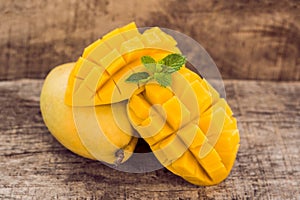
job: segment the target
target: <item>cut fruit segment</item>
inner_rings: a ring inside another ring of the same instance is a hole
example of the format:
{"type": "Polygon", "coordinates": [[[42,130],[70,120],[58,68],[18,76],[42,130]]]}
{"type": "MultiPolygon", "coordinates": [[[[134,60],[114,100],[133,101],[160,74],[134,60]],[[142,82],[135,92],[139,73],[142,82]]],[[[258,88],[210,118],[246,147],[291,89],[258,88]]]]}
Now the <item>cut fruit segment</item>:
{"type": "MultiPolygon", "coordinates": [[[[172,74],[172,83],[170,87],[164,88],[151,81],[144,85],[129,84],[125,81],[132,73],[145,71],[144,66],[142,70],[141,56],[149,55],[158,61],[172,52],[180,52],[176,46],[177,42],[169,35],[157,27],[147,30],[141,35],[133,22],[123,27],[114,30],[92,44],[85,49],[82,56],[77,62],[69,78],[65,99],[66,104],[79,109],[83,106],[93,109],[106,104],[122,104],[127,103],[127,114],[131,124],[146,141],[159,161],[166,167],[174,173],[181,176],[191,183],[202,185],[210,185],[218,183],[227,177],[233,165],[239,146],[239,137],[236,119],[232,116],[232,112],[224,99],[220,98],[219,94],[206,80],[184,67],[172,74]]],[[[112,156],[99,153],[100,143],[93,138],[103,136],[101,130],[96,130],[97,120],[92,127],[81,127],[83,131],[80,136],[85,146],[92,146],[89,150],[94,158],[112,160],[112,156]],[[96,129],[91,137],[88,132],[92,129],[96,129]]],[[[130,133],[122,139],[127,140],[126,144],[113,144],[118,147],[124,145],[124,150],[132,140],[128,141],[131,137],[130,133]]],[[[110,151],[114,151],[118,148],[111,147],[110,151]]],[[[83,120],[84,116],[80,115],[79,120],[83,120]]],[[[124,117],[120,122],[127,121],[124,117]]],[[[101,124],[106,120],[100,119],[101,124]]],[[[113,133],[121,130],[112,130],[113,133]]]]}
{"type": "Polygon", "coordinates": [[[145,87],[145,95],[144,95],[147,101],[148,101],[152,104],[162,104],[168,100],[169,99],[173,97],[173,93],[170,89],[161,87],[161,86],[155,83],[151,84],[147,84],[145,87]]]}
{"type": "Polygon", "coordinates": [[[186,125],[191,119],[190,118],[190,112],[180,100],[175,96],[174,96],[171,98],[162,105],[162,107],[164,111],[166,114],[166,118],[167,122],[170,126],[175,131],[186,125]]]}
{"type": "Polygon", "coordinates": [[[100,64],[100,60],[110,52],[111,50],[106,44],[103,40],[97,40],[97,41],[93,43],[85,49],[83,54],[82,57],[94,62],[98,64],[100,64]]]}
{"type": "Polygon", "coordinates": [[[93,92],[93,94],[94,96],[97,90],[98,81],[99,77],[102,77],[103,72],[104,74],[104,69],[99,67],[95,68],[93,68],[86,78],[84,80],[82,84],[84,86],[89,90],[93,92]]]}
{"type": "MultiPolygon", "coordinates": [[[[75,93],[73,94],[77,89],[84,90],[84,88],[91,89],[89,85],[94,85],[94,80],[92,83],[88,83],[92,79],[84,80],[88,77],[95,77],[100,74],[90,75],[88,74],[96,72],[90,69],[90,67],[84,64],[79,60],[72,72],[72,76],[76,77],[80,71],[86,72],[80,74],[81,76],[79,81],[69,80],[68,86],[65,98],[65,104],[72,106],[91,106],[107,104],[120,102],[129,98],[137,88],[137,86],[133,84],[129,84],[125,82],[126,78],[134,71],[138,71],[141,64],[140,60],[142,56],[149,55],[156,59],[161,59],[175,50],[177,51],[175,40],[171,37],[157,28],[152,28],[146,31],[143,34],[139,33],[134,23],[130,23],[105,35],[101,40],[98,40],[90,45],[85,49],[82,57],[94,64],[105,69],[101,77],[98,77],[97,85],[92,90],[80,92],[86,96],[81,96],[75,93]],[[149,45],[142,40],[144,34],[150,34],[155,35],[160,38],[159,43],[160,47],[153,48],[153,45],[149,45]],[[79,104],[74,104],[73,95],[82,98],[88,98],[85,100],[75,101],[79,104]],[[80,86],[83,84],[88,84],[89,86],[80,86]],[[92,95],[95,99],[91,100],[92,95]],[[96,94],[90,94],[91,91],[96,94]],[[85,95],[89,93],[89,97],[85,95]]],[[[70,79],[73,79],[70,75],[70,79]]]]}
{"type": "Polygon", "coordinates": [[[169,35],[168,35],[162,31],[162,30],[157,27],[156,27],[146,30],[142,36],[142,40],[145,45],[146,46],[152,48],[163,48],[161,49],[168,48],[172,48],[176,46],[177,44],[176,40],[175,40],[169,35]]]}
{"type": "Polygon", "coordinates": [[[161,163],[162,165],[167,166],[174,162],[184,154],[187,148],[186,147],[184,144],[176,134],[173,134],[166,138],[165,138],[161,141],[153,145],[151,148],[157,158],[161,163]]]}
{"type": "Polygon", "coordinates": [[[121,54],[123,55],[127,53],[137,51],[135,50],[140,50],[144,48],[144,44],[142,42],[139,38],[139,36],[138,38],[137,36],[133,38],[126,41],[122,43],[120,50],[121,54]]]}
{"type": "Polygon", "coordinates": [[[153,109],[150,109],[148,118],[144,120],[139,124],[133,127],[140,133],[141,136],[145,139],[152,137],[156,137],[154,136],[161,137],[156,135],[158,135],[162,133],[160,132],[164,132],[164,134],[172,132],[170,133],[173,133],[174,132],[172,128],[170,128],[168,124],[164,123],[166,122],[164,117],[160,116],[156,110],[158,108],[153,109]]]}
{"type": "MultiPolygon", "coordinates": [[[[206,157],[198,159],[199,162],[213,181],[218,183],[219,182],[223,180],[223,179],[227,177],[228,173],[227,169],[225,168],[224,163],[222,163],[221,159],[218,153],[213,147],[211,147],[212,149],[211,151],[206,157]]],[[[194,154],[193,154],[194,156],[196,155],[194,154]]]]}
{"type": "Polygon", "coordinates": [[[231,118],[232,112],[229,107],[227,103],[224,99],[220,99],[219,101],[208,110],[200,116],[199,126],[203,132],[204,132],[208,135],[211,135],[215,133],[221,133],[227,125],[233,124],[234,127],[230,130],[235,130],[237,129],[236,124],[235,122],[234,124],[231,118]]]}
{"type": "Polygon", "coordinates": [[[106,70],[110,75],[111,77],[114,74],[123,67],[126,63],[121,54],[115,49],[114,49],[100,60],[100,63],[106,70]]]}
{"type": "Polygon", "coordinates": [[[150,104],[145,100],[140,96],[142,95],[133,95],[130,100],[131,100],[131,104],[129,105],[136,105],[139,107],[133,107],[135,108],[130,107],[131,109],[135,109],[136,110],[135,115],[139,118],[143,120],[147,119],[148,115],[149,116],[150,104]]]}
{"type": "Polygon", "coordinates": [[[215,149],[219,152],[229,152],[236,148],[236,144],[239,144],[240,140],[239,138],[239,134],[238,130],[233,131],[231,130],[227,131],[224,131],[220,136],[216,144],[215,145],[215,149]]]}
{"type": "Polygon", "coordinates": [[[192,183],[198,185],[208,185],[206,184],[212,181],[205,171],[201,166],[194,158],[194,157],[190,151],[186,151],[177,161],[166,167],[167,168],[173,173],[178,175],[192,183]]]}
{"type": "Polygon", "coordinates": [[[234,162],[236,158],[237,153],[239,148],[239,144],[236,144],[232,150],[230,151],[224,152],[220,151],[219,154],[219,155],[221,158],[223,163],[228,171],[230,171],[234,164],[234,162]]]}
{"type": "Polygon", "coordinates": [[[93,50],[98,46],[99,46],[100,43],[102,43],[104,42],[100,39],[97,40],[90,45],[84,49],[84,51],[82,55],[82,57],[86,58],[91,52],[93,50]]]}
{"type": "Polygon", "coordinates": [[[102,39],[105,43],[111,50],[112,50],[116,49],[114,50],[120,51],[121,45],[119,44],[123,44],[121,43],[125,42],[125,38],[120,33],[118,29],[114,30],[115,32],[116,33],[111,33],[111,34],[106,36],[105,38],[105,35],[102,39]]]}
{"type": "Polygon", "coordinates": [[[120,32],[126,40],[128,40],[137,36],[140,36],[141,35],[137,29],[136,24],[133,22],[125,26],[120,28],[119,29],[120,32]]]}
{"type": "Polygon", "coordinates": [[[135,37],[131,39],[124,42],[121,46],[120,51],[124,58],[127,62],[128,63],[131,61],[136,60],[141,58],[141,53],[143,54],[146,52],[142,50],[146,48],[145,47],[144,45],[139,38],[140,37],[135,37]]]}
{"type": "Polygon", "coordinates": [[[225,100],[219,97],[219,94],[212,88],[209,83],[186,68],[182,68],[172,76],[173,83],[171,87],[163,88],[157,84],[149,83],[142,88],[144,91],[138,91],[138,102],[135,95],[128,102],[128,109],[127,110],[130,121],[133,126],[146,141],[159,161],[172,172],[181,176],[188,181],[195,184],[206,185],[216,184],[225,179],[228,175],[231,169],[238,149],[239,139],[235,118],[232,117],[232,112],[225,100]],[[152,109],[156,111],[154,115],[149,114],[152,109]],[[142,118],[147,120],[136,120],[138,115],[140,119],[142,118]]]}
{"type": "Polygon", "coordinates": [[[66,93],[65,96],[65,103],[68,105],[76,104],[81,106],[88,105],[94,102],[92,98],[95,94],[97,84],[100,82],[106,81],[109,77],[106,71],[101,67],[96,64],[85,59],[81,57],[80,57],[76,63],[75,67],[72,70],[68,80],[68,86],[73,84],[73,87],[67,87],[66,93]],[[70,98],[66,98],[67,95],[70,98]]]}
{"type": "Polygon", "coordinates": [[[102,40],[105,41],[116,36],[120,35],[120,33],[119,28],[117,28],[109,32],[102,37],[102,40]]]}
{"type": "MultiPolygon", "coordinates": [[[[140,72],[144,72],[145,68],[142,64],[140,60],[141,59],[139,59],[132,62],[131,62],[124,67],[118,71],[114,75],[110,76],[110,79],[108,80],[103,84],[99,84],[98,86],[99,90],[98,89],[97,94],[100,98],[102,102],[97,102],[97,104],[95,105],[102,104],[108,104],[117,102],[125,100],[131,97],[136,89],[138,89],[138,85],[136,84],[130,84],[126,82],[126,79],[133,73],[140,72]]],[[[156,53],[153,57],[158,60],[166,56],[169,53],[163,52],[159,52],[161,53],[156,53]]]]}
{"type": "Polygon", "coordinates": [[[190,123],[192,124],[189,124],[185,127],[178,131],[177,134],[188,148],[192,151],[199,152],[199,150],[202,146],[208,140],[205,135],[197,125],[190,123]]]}

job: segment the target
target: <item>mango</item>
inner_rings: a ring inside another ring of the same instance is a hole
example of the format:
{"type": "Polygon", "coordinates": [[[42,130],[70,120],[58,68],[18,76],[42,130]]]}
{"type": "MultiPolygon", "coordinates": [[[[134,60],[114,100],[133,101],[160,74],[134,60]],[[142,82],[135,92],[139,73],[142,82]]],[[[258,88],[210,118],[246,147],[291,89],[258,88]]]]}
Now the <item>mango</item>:
{"type": "Polygon", "coordinates": [[[40,100],[40,107],[44,122],[53,136],[65,147],[78,155],[91,159],[96,159],[111,164],[119,164],[125,162],[131,156],[138,139],[130,135],[134,131],[129,123],[126,111],[126,102],[121,102],[114,105],[105,105],[93,107],[85,107],[75,108],[65,105],[64,98],[69,76],[71,71],[75,64],[76,63],[68,63],[54,68],[45,79],[41,93],[40,100]],[[121,125],[117,122],[113,114],[113,109],[118,109],[118,121],[121,121],[121,125]]]}
{"type": "Polygon", "coordinates": [[[183,68],[173,75],[173,81],[171,87],[166,88],[154,83],[148,83],[137,91],[128,101],[127,110],[130,121],[133,126],[146,141],[159,161],[168,169],[191,183],[198,185],[213,185],[218,183],[225,179],[231,171],[239,146],[239,136],[236,121],[230,108],[225,100],[211,87],[207,81],[186,68],[183,68]]]}
{"type": "Polygon", "coordinates": [[[180,52],[176,46],[177,42],[173,38],[162,31],[157,27],[149,29],[142,34],[138,31],[134,23],[131,23],[123,27],[115,29],[90,45],[85,49],[82,55],[77,61],[75,66],[71,72],[68,82],[65,97],[65,104],[72,106],[89,106],[109,104],[123,101],[129,99],[133,92],[138,88],[137,85],[132,85],[124,84],[126,78],[134,72],[139,71],[142,65],[140,58],[145,55],[149,55],[158,60],[173,52],[180,52]],[[154,36],[158,40],[153,40],[154,36]]]}
{"type": "Polygon", "coordinates": [[[240,138],[236,120],[228,104],[208,82],[184,66],[178,71],[172,74],[172,83],[170,87],[163,87],[154,81],[143,84],[131,84],[125,81],[131,74],[138,72],[145,72],[145,68],[141,62],[141,57],[148,55],[156,60],[160,60],[171,53],[180,53],[175,39],[157,27],[152,28],[140,33],[134,22],[125,26],[115,29],[85,48],[83,53],[76,63],[72,63],[55,68],[48,76],[44,84],[41,96],[41,110],[45,123],[50,131],[65,147],[78,154],[85,157],[102,161],[112,164],[119,164],[125,161],[131,156],[137,142],[134,136],[138,133],[149,145],[157,159],[170,171],[193,184],[200,185],[214,185],[224,180],[229,174],[233,166],[238,151],[240,138]]]}

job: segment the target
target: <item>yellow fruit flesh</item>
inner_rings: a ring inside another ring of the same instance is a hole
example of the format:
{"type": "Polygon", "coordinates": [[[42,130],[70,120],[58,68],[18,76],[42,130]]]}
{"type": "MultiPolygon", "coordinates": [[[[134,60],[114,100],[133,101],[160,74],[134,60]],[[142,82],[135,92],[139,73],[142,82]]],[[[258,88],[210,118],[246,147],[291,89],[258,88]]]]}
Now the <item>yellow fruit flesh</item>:
{"type": "Polygon", "coordinates": [[[156,27],[148,30],[143,34],[139,33],[134,23],[131,23],[126,26],[115,30],[109,33],[102,38],[96,41],[85,49],[82,56],[78,60],[69,77],[65,98],[65,104],[72,106],[90,106],[114,103],[129,99],[132,94],[138,87],[134,84],[130,85],[124,84],[126,78],[134,72],[143,69],[140,58],[145,55],[151,55],[153,58],[158,60],[173,52],[180,52],[176,46],[176,41],[170,36],[166,34],[156,27]],[[152,40],[154,36],[157,40],[152,40]]]}
{"type": "MultiPolygon", "coordinates": [[[[232,117],[232,112],[225,100],[221,99],[217,91],[204,79],[184,67],[178,72],[172,75],[172,86],[168,88],[163,88],[153,83],[148,84],[139,88],[136,84],[129,84],[124,81],[134,72],[145,71],[141,64],[140,58],[148,54],[156,60],[160,59],[171,53],[180,51],[176,46],[176,41],[158,28],[149,29],[142,34],[137,30],[135,24],[131,23],[126,26],[116,29],[95,42],[86,48],[73,69],[69,78],[65,96],[65,104],[75,106],[79,111],[81,106],[91,106],[115,103],[130,99],[127,108],[128,117],[136,130],[147,142],[160,162],[175,174],[181,176],[189,182],[199,185],[210,185],[218,183],[227,177],[233,165],[239,146],[239,135],[236,123],[236,119],[232,117]]],[[[97,142],[93,141],[90,134],[80,134],[84,144],[96,159],[114,160],[114,156],[110,153],[116,150],[115,146],[129,149],[129,154],[133,151],[136,141],[131,139],[129,143],[116,142],[111,146],[108,154],[99,153],[100,149],[97,142]]],[[[120,138],[127,141],[131,138],[130,134],[120,138]]],[[[93,137],[99,137],[101,132],[94,131],[93,137]]],[[[119,133],[124,130],[115,129],[110,131],[119,133]]],[[[90,127],[81,126],[85,129],[91,131],[90,127]]],[[[84,120],[79,113],[79,121],[84,120]]]]}
{"type": "Polygon", "coordinates": [[[232,116],[232,112],[225,100],[219,97],[218,93],[210,86],[206,80],[201,78],[186,68],[183,68],[173,76],[173,82],[171,88],[163,88],[156,84],[148,84],[144,86],[142,91],[137,92],[130,98],[127,109],[128,115],[133,126],[148,143],[158,159],[166,168],[190,182],[199,185],[211,185],[219,183],[227,177],[233,165],[239,145],[239,136],[236,124],[236,120],[232,116]]]}
{"type": "Polygon", "coordinates": [[[40,103],[42,115],[46,125],[55,138],[64,146],[75,153],[87,158],[100,160],[112,164],[116,163],[116,152],[123,148],[124,156],[122,162],[126,161],[131,155],[136,145],[137,139],[124,132],[132,133],[133,131],[128,121],[126,110],[126,106],[125,102],[114,104],[114,108],[110,105],[91,107],[73,108],[65,105],[64,100],[65,92],[69,75],[75,63],[69,63],[55,68],[51,71],[45,80],[41,94],[40,103]],[[113,114],[113,109],[118,109],[118,119],[122,124],[116,124],[113,114]],[[122,126],[122,130],[118,127],[122,126]]]}

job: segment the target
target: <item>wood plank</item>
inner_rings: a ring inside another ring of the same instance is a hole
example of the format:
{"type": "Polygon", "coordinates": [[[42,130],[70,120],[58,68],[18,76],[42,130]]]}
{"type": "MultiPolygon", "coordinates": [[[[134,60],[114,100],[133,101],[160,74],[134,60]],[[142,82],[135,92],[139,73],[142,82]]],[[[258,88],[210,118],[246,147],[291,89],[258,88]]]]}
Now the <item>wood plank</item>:
{"type": "Polygon", "coordinates": [[[299,132],[300,126],[300,82],[285,82],[245,81],[229,80],[225,81],[228,101],[238,119],[241,138],[241,145],[235,165],[229,177],[219,185],[208,187],[201,187],[192,185],[164,169],[144,174],[133,174],[120,172],[107,167],[99,162],[86,159],[79,157],[62,147],[49,133],[43,123],[39,108],[39,94],[42,84],[42,80],[33,80],[24,79],[17,81],[0,82],[0,164],[0,199],[20,198],[29,199],[60,199],[75,198],[110,199],[231,199],[300,199],[300,136],[299,132]]]}
{"type": "Polygon", "coordinates": [[[228,1],[212,1],[208,2],[204,0],[197,1],[189,0],[183,2],[178,0],[150,0],[142,2],[138,0],[125,1],[83,0],[46,0],[42,2],[37,0],[27,1],[12,1],[0,0],[0,63],[5,67],[0,67],[0,80],[23,78],[44,78],[48,71],[56,65],[76,60],[81,54],[85,47],[112,29],[135,20],[139,26],[159,26],[174,29],[191,36],[206,48],[219,67],[223,77],[229,79],[291,80],[300,80],[300,9],[298,0],[285,0],[273,2],[268,0],[251,2],[240,0],[232,2],[228,1]]]}

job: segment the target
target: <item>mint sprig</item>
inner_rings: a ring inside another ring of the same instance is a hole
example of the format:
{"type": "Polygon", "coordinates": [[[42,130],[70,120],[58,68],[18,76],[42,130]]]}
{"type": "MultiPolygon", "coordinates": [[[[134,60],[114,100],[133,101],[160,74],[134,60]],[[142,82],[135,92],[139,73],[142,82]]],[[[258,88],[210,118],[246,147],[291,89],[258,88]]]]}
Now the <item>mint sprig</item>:
{"type": "Polygon", "coordinates": [[[171,85],[172,83],[172,79],[171,74],[167,73],[162,73],[163,72],[159,73],[155,73],[154,75],[154,78],[161,86],[166,87],[171,85]]]}
{"type": "Polygon", "coordinates": [[[167,56],[166,57],[159,61],[159,63],[172,68],[177,70],[175,71],[178,71],[186,62],[186,58],[183,56],[179,54],[171,54],[167,56]]]}
{"type": "Polygon", "coordinates": [[[141,61],[145,67],[150,73],[146,72],[139,72],[131,74],[125,81],[131,83],[135,83],[139,84],[142,83],[146,83],[149,81],[154,79],[156,81],[163,87],[166,87],[171,85],[172,83],[172,79],[171,74],[179,70],[186,62],[186,57],[180,54],[170,54],[165,57],[157,62],[150,56],[145,56],[141,57],[141,61]]]}

